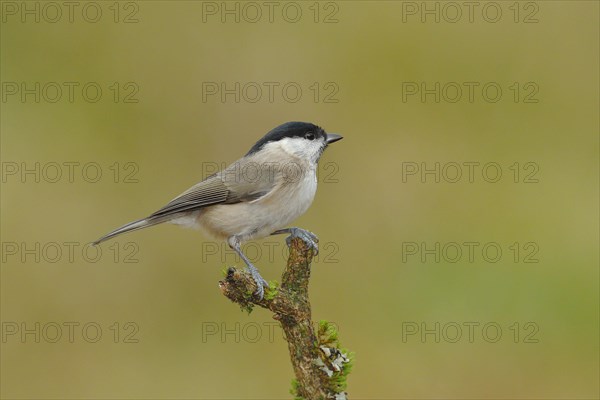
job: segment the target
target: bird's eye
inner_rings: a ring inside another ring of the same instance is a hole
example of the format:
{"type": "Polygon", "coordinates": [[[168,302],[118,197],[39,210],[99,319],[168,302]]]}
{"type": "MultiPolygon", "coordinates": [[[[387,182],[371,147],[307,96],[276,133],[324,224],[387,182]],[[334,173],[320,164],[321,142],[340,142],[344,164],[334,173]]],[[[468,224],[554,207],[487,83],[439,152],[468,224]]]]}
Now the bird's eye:
{"type": "Polygon", "coordinates": [[[308,132],[305,134],[305,138],[309,140],[314,140],[315,138],[315,137],[314,133],[310,132],[308,132]]]}

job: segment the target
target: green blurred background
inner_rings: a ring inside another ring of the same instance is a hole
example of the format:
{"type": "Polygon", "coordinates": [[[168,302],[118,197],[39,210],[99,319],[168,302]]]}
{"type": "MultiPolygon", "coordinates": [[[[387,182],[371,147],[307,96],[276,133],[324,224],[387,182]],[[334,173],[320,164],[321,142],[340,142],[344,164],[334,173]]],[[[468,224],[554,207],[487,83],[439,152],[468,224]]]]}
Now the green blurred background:
{"type": "MultiPolygon", "coordinates": [[[[310,291],[314,318],[336,322],[343,345],[357,353],[347,392],[356,399],[439,398],[599,398],[598,153],[598,2],[585,1],[478,3],[470,23],[466,4],[377,1],[275,3],[272,23],[261,1],[262,16],[254,23],[256,7],[234,2],[144,1],[77,3],[71,23],[66,6],[57,22],[56,10],[42,2],[3,2],[1,35],[2,145],[1,394],[3,398],[101,398],[286,399],[293,375],[286,346],[269,313],[259,308],[249,316],[221,295],[217,285],[223,267],[241,263],[196,232],[167,225],[133,233],[103,245],[99,261],[87,261],[86,244],[119,225],[149,214],[208,173],[207,167],[235,160],[272,127],[289,120],[311,121],[346,138],[328,149],[322,160],[319,192],[310,210],[295,223],[319,234],[323,253],[313,265],[310,291]],[[465,162],[498,163],[504,175],[497,183],[489,183],[476,168],[473,182],[433,177],[401,174],[408,165],[433,167],[437,161],[443,167],[465,162]],[[449,90],[436,104],[434,95],[402,97],[412,84],[479,82],[472,103],[465,94],[455,103],[449,90]],[[278,83],[271,102],[267,90],[257,102],[251,84],[239,97],[202,94],[212,84],[278,83]],[[406,253],[412,242],[429,247],[478,242],[472,263],[465,252],[456,263],[449,252],[440,256],[406,253]],[[493,81],[504,91],[498,102],[485,101],[480,87],[493,81]],[[52,83],[77,82],[72,103],[67,91],[55,102],[52,83]],[[80,89],[91,81],[103,88],[99,102],[86,101],[80,89]],[[480,249],[490,241],[503,250],[496,263],[485,261],[480,249]],[[303,89],[296,103],[280,93],[285,84],[303,89]],[[23,82],[30,88],[40,82],[40,99],[19,93],[23,82]],[[81,172],[86,162],[101,166],[102,178],[93,184],[94,168],[81,172]],[[240,12],[239,24],[231,14],[220,19],[225,6],[240,12]],[[22,11],[26,8],[40,11],[40,22],[22,11]],[[20,173],[39,164],[39,177],[20,173]],[[62,177],[54,181],[54,162],[62,166],[62,177]],[[441,336],[421,335],[422,328],[436,329],[441,336]],[[439,9],[439,23],[424,9],[439,9]],[[537,182],[523,182],[534,167],[537,182]],[[69,161],[75,163],[73,180],[67,177],[69,161]],[[466,323],[477,324],[471,341],[466,323]],[[453,343],[457,325],[463,335],[453,343]],[[514,162],[521,174],[514,183],[514,162]],[[53,343],[58,325],[63,335],[53,343]],[[68,323],[75,328],[70,341],[68,323]]],[[[266,279],[279,279],[285,261],[282,237],[252,244],[256,263],[266,279]]]]}

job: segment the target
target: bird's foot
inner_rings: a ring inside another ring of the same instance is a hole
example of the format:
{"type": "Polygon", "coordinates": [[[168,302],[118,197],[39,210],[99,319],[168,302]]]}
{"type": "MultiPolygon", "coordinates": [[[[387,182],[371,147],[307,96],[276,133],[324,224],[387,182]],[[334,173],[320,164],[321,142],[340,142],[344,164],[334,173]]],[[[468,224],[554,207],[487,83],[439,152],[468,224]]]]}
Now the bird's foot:
{"type": "Polygon", "coordinates": [[[259,298],[261,301],[264,297],[264,287],[269,287],[269,285],[267,281],[261,276],[257,268],[252,265],[253,264],[248,264],[248,269],[251,275],[257,286],[257,289],[255,293],[259,298]]]}
{"type": "Polygon", "coordinates": [[[316,235],[310,231],[295,227],[287,229],[290,234],[286,239],[286,243],[290,248],[291,244],[291,240],[294,238],[299,238],[306,243],[309,247],[313,249],[315,255],[317,255],[319,251],[318,246],[318,239],[316,235]]]}

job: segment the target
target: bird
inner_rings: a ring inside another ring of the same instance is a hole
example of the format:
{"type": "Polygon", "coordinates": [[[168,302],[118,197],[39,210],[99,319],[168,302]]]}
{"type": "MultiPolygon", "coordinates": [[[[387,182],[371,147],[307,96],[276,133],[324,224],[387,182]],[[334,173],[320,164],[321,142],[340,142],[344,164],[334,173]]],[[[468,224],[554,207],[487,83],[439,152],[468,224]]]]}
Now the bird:
{"type": "Polygon", "coordinates": [[[296,227],[287,227],[291,222],[306,212],[312,203],[317,189],[317,165],[325,149],[331,144],[342,139],[341,135],[327,132],[313,123],[293,121],[276,126],[254,144],[245,155],[222,170],[206,178],[188,189],[149,216],[126,224],[104,235],[91,244],[96,245],[122,234],[167,222],[199,230],[211,239],[225,240],[244,262],[257,286],[256,295],[261,299],[268,284],[253,264],[241,251],[241,244],[247,241],[260,239],[272,235],[289,234],[285,241],[289,247],[292,238],[298,237],[317,253],[318,249],[317,238],[312,232],[296,227]]]}

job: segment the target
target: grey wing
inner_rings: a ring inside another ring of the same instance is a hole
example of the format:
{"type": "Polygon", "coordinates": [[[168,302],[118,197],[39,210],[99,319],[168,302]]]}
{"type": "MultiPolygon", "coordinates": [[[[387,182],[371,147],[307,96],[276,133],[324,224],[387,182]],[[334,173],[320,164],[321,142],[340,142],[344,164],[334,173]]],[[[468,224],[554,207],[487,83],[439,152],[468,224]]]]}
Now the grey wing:
{"type": "Polygon", "coordinates": [[[277,163],[263,161],[260,157],[252,156],[242,158],[218,174],[226,187],[230,190],[231,202],[251,202],[268,195],[284,184],[282,175],[277,163]]]}
{"type": "Polygon", "coordinates": [[[232,199],[231,193],[221,179],[216,176],[212,176],[192,187],[174,199],[165,206],[148,217],[132,222],[114,230],[92,243],[96,245],[121,234],[151,226],[171,220],[174,215],[184,211],[192,210],[210,205],[228,202],[232,199]]]}
{"type": "Polygon", "coordinates": [[[261,175],[257,180],[255,176],[248,176],[238,171],[242,171],[238,162],[219,173],[211,176],[205,180],[195,185],[171,201],[165,206],[151,215],[150,218],[171,215],[186,211],[190,211],[211,205],[222,204],[230,204],[255,200],[269,193],[275,185],[274,179],[266,179],[261,175]]]}
{"type": "Polygon", "coordinates": [[[94,246],[98,244],[121,234],[155,225],[172,219],[174,215],[185,211],[189,211],[216,204],[223,203],[228,203],[240,201],[238,196],[234,194],[224,183],[219,176],[214,175],[192,187],[174,199],[165,206],[148,217],[127,224],[110,232],[94,242],[94,246]]]}
{"type": "Polygon", "coordinates": [[[149,217],[156,217],[175,214],[207,206],[228,202],[232,197],[230,191],[218,175],[214,175],[193,186],[172,200],[166,205],[154,213],[149,217]]]}

